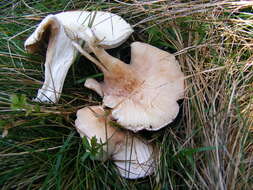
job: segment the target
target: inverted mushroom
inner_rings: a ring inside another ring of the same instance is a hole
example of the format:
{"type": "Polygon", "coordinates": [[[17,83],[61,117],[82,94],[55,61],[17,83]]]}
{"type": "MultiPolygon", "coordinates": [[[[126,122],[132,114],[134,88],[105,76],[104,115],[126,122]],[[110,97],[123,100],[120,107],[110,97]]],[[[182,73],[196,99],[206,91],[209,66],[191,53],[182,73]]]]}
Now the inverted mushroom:
{"type": "MultiPolygon", "coordinates": [[[[135,42],[131,44],[131,64],[126,64],[118,59],[111,56],[102,48],[98,44],[97,46],[95,36],[90,30],[87,36],[90,36],[89,45],[90,43],[90,48],[99,60],[93,61],[104,73],[104,81],[99,83],[93,79],[86,81],[85,86],[94,90],[100,95],[103,96],[103,105],[112,109],[112,117],[120,124],[126,128],[135,132],[143,129],[150,130],[158,130],[170,123],[175,119],[179,111],[179,105],[176,101],[184,97],[184,76],[174,55],[145,43],[135,42]]],[[[77,44],[74,44],[77,49],[83,54],[85,54],[84,50],[77,44]]]]}
{"type": "Polygon", "coordinates": [[[153,146],[143,139],[140,138],[128,131],[121,131],[121,129],[114,127],[110,125],[110,119],[105,113],[104,109],[100,106],[91,106],[93,107],[88,107],[78,110],[75,125],[81,137],[87,136],[88,140],[95,136],[100,143],[104,144],[103,149],[107,155],[102,158],[105,159],[112,159],[117,167],[122,177],[130,179],[142,178],[152,174],[155,169],[155,157],[154,150],[153,146]]]}
{"type": "Polygon", "coordinates": [[[106,49],[117,47],[125,41],[133,31],[130,25],[119,16],[108,12],[100,12],[72,11],[70,12],[64,12],[54,15],[48,15],[39,25],[29,38],[25,42],[25,48],[31,53],[33,53],[44,47],[42,46],[47,44],[47,39],[48,41],[45,66],[45,80],[42,88],[38,90],[36,101],[55,103],[59,100],[67,73],[71,65],[75,60],[77,53],[76,49],[72,47],[70,36],[75,38],[75,41],[79,44],[86,40],[85,31],[89,26],[100,41],[99,44],[106,49]]]}

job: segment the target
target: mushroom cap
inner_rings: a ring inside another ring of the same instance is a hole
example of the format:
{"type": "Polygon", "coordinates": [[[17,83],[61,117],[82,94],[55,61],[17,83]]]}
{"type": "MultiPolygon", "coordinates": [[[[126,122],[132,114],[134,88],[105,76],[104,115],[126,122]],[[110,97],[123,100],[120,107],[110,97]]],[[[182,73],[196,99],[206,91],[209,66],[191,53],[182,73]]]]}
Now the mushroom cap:
{"type": "Polygon", "coordinates": [[[126,41],[128,37],[132,34],[133,30],[131,26],[121,17],[115,14],[107,12],[97,11],[90,12],[84,11],[72,11],[68,12],[63,12],[55,15],[62,24],[67,28],[76,34],[78,38],[84,39],[86,41],[87,38],[84,31],[88,28],[91,29],[98,39],[99,41],[99,45],[105,49],[109,49],[117,47],[126,41]]]}
{"type": "Polygon", "coordinates": [[[126,138],[126,142],[122,147],[121,145],[121,150],[114,154],[112,158],[118,169],[122,177],[130,179],[134,179],[141,178],[151,175],[155,170],[155,154],[154,149],[152,146],[148,145],[146,141],[142,139],[132,136],[128,135],[126,138]]]}
{"type": "Polygon", "coordinates": [[[109,125],[107,119],[105,115],[105,112],[101,106],[93,106],[89,107],[86,107],[81,109],[77,111],[77,119],[75,120],[75,124],[76,128],[80,135],[82,137],[86,136],[89,141],[92,137],[96,137],[98,141],[102,143],[107,145],[103,146],[103,150],[107,152],[108,156],[108,159],[112,155],[117,147],[118,146],[123,142],[125,137],[123,133],[114,128],[109,125]]]}
{"type": "Polygon", "coordinates": [[[103,101],[104,105],[113,109],[112,114],[113,118],[117,120],[118,123],[135,132],[143,129],[150,130],[158,130],[170,123],[175,119],[179,111],[179,107],[177,100],[183,98],[184,92],[184,76],[177,61],[176,61],[175,56],[167,52],[145,43],[135,42],[131,44],[131,61],[129,68],[130,72],[133,76],[131,81],[129,79],[130,74],[122,72],[118,80],[107,80],[105,76],[105,83],[103,86],[104,97],[103,101]],[[121,76],[127,74],[128,80],[121,76]],[[115,89],[115,82],[117,82],[118,89],[115,89]],[[123,86],[120,85],[121,79],[122,79],[123,86]],[[130,83],[126,83],[124,80],[130,81],[130,83]]]}
{"type": "Polygon", "coordinates": [[[105,12],[69,11],[71,12],[64,12],[54,15],[49,15],[43,19],[31,36],[25,41],[25,47],[29,53],[33,53],[46,46],[46,40],[49,39],[47,50],[45,68],[45,80],[42,88],[38,90],[36,101],[55,103],[59,100],[67,73],[70,67],[75,60],[78,51],[72,46],[72,41],[71,37],[75,38],[75,41],[79,44],[88,37],[85,36],[85,31],[90,25],[93,32],[100,40],[99,44],[103,47],[108,49],[116,47],[122,44],[129,36],[134,31],[129,24],[119,16],[111,13],[105,12]]]}
{"type": "Polygon", "coordinates": [[[114,48],[120,45],[126,41],[133,31],[132,27],[121,17],[115,14],[107,12],[97,11],[90,12],[86,11],[66,11],[68,12],[63,12],[53,15],[49,15],[45,18],[44,18],[35,31],[25,42],[25,47],[28,51],[32,53],[37,51],[40,47],[40,41],[45,39],[42,38],[44,33],[48,28],[48,24],[49,18],[56,18],[61,25],[69,31],[73,32],[74,35],[78,35],[76,37],[81,39],[85,39],[85,32],[84,32],[87,28],[91,28],[95,35],[100,40],[99,45],[106,49],[114,48]]]}
{"type": "Polygon", "coordinates": [[[154,172],[155,168],[154,148],[144,140],[138,137],[132,133],[128,131],[122,131],[121,129],[111,126],[108,117],[104,116],[106,115],[104,109],[100,106],[91,106],[78,110],[77,114],[77,118],[75,122],[75,126],[81,137],[86,136],[88,140],[95,136],[98,140],[98,142],[104,143],[103,149],[107,154],[106,159],[112,159],[116,165],[122,177],[130,179],[134,179],[144,177],[150,175],[154,172]]]}
{"type": "MultiPolygon", "coordinates": [[[[98,47],[92,47],[95,54],[99,59],[109,70],[106,70],[101,67],[104,73],[104,81],[100,84],[101,88],[91,88],[100,94],[103,94],[103,104],[112,109],[112,116],[118,123],[126,128],[135,132],[144,129],[153,131],[160,129],[173,121],[179,112],[179,105],[176,101],[184,97],[184,76],[174,55],[145,43],[137,42],[131,44],[131,64],[126,64],[108,54],[102,49],[98,47]]],[[[92,85],[88,85],[84,85],[89,88],[92,85]]]]}
{"type": "Polygon", "coordinates": [[[30,52],[36,52],[40,48],[46,45],[46,40],[48,37],[48,43],[46,55],[45,66],[45,77],[44,82],[42,88],[38,90],[37,96],[34,101],[48,102],[51,103],[55,103],[59,100],[62,90],[65,78],[70,67],[75,60],[77,53],[76,49],[72,47],[72,42],[66,35],[64,27],[58,19],[53,15],[49,15],[42,21],[36,29],[34,33],[26,40],[25,45],[26,49],[30,52]]]}

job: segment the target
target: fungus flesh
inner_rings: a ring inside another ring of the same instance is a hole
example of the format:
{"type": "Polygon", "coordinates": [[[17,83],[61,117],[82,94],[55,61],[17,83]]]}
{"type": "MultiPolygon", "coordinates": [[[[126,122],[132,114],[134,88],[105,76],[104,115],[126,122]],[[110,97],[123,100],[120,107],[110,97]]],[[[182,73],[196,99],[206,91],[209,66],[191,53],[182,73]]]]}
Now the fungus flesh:
{"type": "Polygon", "coordinates": [[[110,119],[105,113],[104,109],[100,106],[91,106],[78,110],[77,114],[77,118],[75,122],[75,126],[81,137],[86,136],[89,141],[94,136],[104,145],[103,150],[106,154],[106,156],[100,157],[104,160],[110,159],[113,160],[118,169],[121,176],[125,178],[132,179],[140,178],[145,177],[152,174],[155,169],[155,160],[154,147],[145,140],[128,131],[122,131],[122,129],[115,127],[110,124],[110,119]]]}
{"type": "MultiPolygon", "coordinates": [[[[99,60],[93,62],[104,72],[104,81],[99,83],[93,79],[85,83],[85,86],[94,90],[100,95],[103,96],[103,105],[112,109],[112,116],[118,123],[126,128],[135,132],[143,129],[150,130],[158,130],[170,123],[175,119],[179,111],[179,105],[176,101],[184,97],[184,76],[174,55],[145,43],[135,42],[131,44],[131,60],[130,64],[126,64],[120,60],[110,55],[96,43],[96,39],[95,35],[90,33],[86,36],[90,36],[89,47],[99,60]]],[[[78,49],[82,53],[81,47],[75,44],[78,49]]]]}
{"type": "Polygon", "coordinates": [[[31,35],[25,42],[25,47],[29,53],[33,53],[40,50],[45,46],[47,47],[45,66],[45,77],[43,86],[38,91],[37,97],[34,99],[37,101],[55,103],[59,100],[67,73],[70,67],[75,60],[77,53],[76,49],[72,45],[72,37],[75,38],[76,43],[80,45],[86,40],[85,31],[88,27],[95,33],[100,42],[98,44],[107,49],[117,47],[125,41],[133,31],[130,25],[119,16],[111,13],[103,12],[69,11],[71,12],[64,12],[54,15],[49,15],[44,19],[42,21],[31,35]]]}

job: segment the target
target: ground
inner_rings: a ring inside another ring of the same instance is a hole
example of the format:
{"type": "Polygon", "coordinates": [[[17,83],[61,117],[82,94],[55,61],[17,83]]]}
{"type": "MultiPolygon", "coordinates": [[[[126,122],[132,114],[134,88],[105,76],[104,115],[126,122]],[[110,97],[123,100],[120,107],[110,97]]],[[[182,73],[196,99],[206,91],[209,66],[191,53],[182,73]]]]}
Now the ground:
{"type": "Polygon", "coordinates": [[[252,57],[253,17],[251,1],[221,1],[195,0],[169,1],[165,0],[149,1],[109,1],[53,0],[43,1],[13,0],[0,2],[0,131],[5,137],[0,137],[0,185],[2,189],[187,189],[249,189],[253,186],[252,153],[252,94],[253,88],[252,57]],[[33,55],[26,52],[23,45],[25,40],[32,32],[41,19],[47,15],[69,10],[101,10],[113,12],[119,14],[133,26],[135,31],[128,41],[118,48],[108,52],[128,63],[130,59],[130,43],[134,41],[146,42],[174,54],[179,62],[186,77],[185,81],[186,87],[185,98],[179,102],[181,108],[178,116],[174,122],[163,129],[154,133],[144,131],[139,134],[157,144],[160,154],[160,160],[157,173],[144,179],[134,180],[128,180],[121,178],[112,162],[99,162],[94,159],[94,149],[84,140],[80,138],[74,127],[75,114],[77,110],[87,105],[95,105],[100,104],[101,98],[93,92],[83,87],[83,83],[89,76],[101,80],[103,75],[95,66],[83,57],[79,57],[69,71],[64,87],[63,94],[58,104],[53,105],[33,102],[32,100],[43,83],[45,52],[33,55]]]}

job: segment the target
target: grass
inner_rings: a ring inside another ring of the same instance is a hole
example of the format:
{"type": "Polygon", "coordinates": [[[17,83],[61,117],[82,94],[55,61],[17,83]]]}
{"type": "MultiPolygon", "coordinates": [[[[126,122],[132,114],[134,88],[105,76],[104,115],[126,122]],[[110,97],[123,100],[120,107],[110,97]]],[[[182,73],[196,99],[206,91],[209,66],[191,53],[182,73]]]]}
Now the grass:
{"type": "Polygon", "coordinates": [[[8,135],[4,138],[0,138],[0,188],[5,189],[156,189],[226,189],[232,190],[245,189],[252,189],[253,183],[253,150],[252,121],[253,111],[252,100],[253,85],[252,58],[253,52],[252,48],[253,24],[252,1],[210,1],[206,0],[184,1],[169,1],[163,0],[139,2],[135,1],[111,1],[55,0],[43,1],[13,0],[0,2],[0,131],[8,135]],[[180,113],[175,122],[155,133],[143,132],[141,135],[155,142],[158,146],[161,155],[156,175],[137,180],[127,180],[120,177],[112,162],[100,162],[85,156],[87,149],[74,128],[75,112],[86,105],[97,105],[101,100],[95,93],[83,88],[83,82],[88,76],[101,77],[100,72],[89,62],[82,57],[77,60],[68,74],[60,102],[55,105],[39,104],[32,101],[43,81],[43,69],[44,56],[26,54],[23,45],[24,41],[35,28],[36,23],[48,14],[74,9],[91,10],[109,10],[122,16],[134,26],[135,33],[124,45],[109,52],[123,60],[129,60],[129,43],[137,40],[146,42],[175,54],[186,76],[186,87],[185,98],[180,102],[181,108],[180,113]]]}

